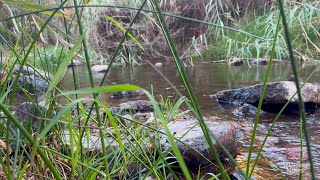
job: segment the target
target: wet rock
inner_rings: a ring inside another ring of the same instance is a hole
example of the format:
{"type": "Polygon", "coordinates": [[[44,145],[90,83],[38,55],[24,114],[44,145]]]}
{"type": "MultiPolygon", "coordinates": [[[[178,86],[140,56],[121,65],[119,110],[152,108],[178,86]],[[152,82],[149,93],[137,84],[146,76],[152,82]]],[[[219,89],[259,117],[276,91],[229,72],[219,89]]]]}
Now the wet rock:
{"type": "Polygon", "coordinates": [[[72,62],[71,60],[68,66],[69,67],[75,66],[73,67],[79,66],[83,64],[83,62],[79,60],[75,60],[75,58],[72,62]]]}
{"type": "MultiPolygon", "coordinates": [[[[239,102],[251,104],[258,104],[263,84],[257,84],[259,85],[250,86],[242,88],[228,90],[220,91],[214,95],[216,97],[217,101],[226,103],[239,102]]],[[[269,105],[285,103],[294,95],[296,91],[296,87],[294,82],[288,81],[281,81],[277,82],[272,82],[268,83],[266,87],[266,91],[263,104],[271,104],[269,105]]],[[[316,84],[306,83],[304,87],[300,90],[305,103],[320,103],[320,86],[316,84]]],[[[297,95],[295,95],[291,102],[296,104],[299,100],[297,95]]]]}
{"type": "Polygon", "coordinates": [[[268,65],[269,61],[269,59],[265,58],[256,58],[258,59],[253,59],[250,61],[250,65],[254,66],[261,65],[268,65]]]}
{"type": "Polygon", "coordinates": [[[244,61],[243,63],[243,59],[239,58],[234,58],[230,59],[230,60],[228,64],[231,66],[239,66],[243,65],[244,61]]]}
{"type": "Polygon", "coordinates": [[[105,72],[108,68],[110,66],[106,65],[94,65],[96,66],[92,66],[91,69],[93,73],[105,72]]]}
{"type": "MultiPolygon", "coordinates": [[[[50,73],[42,71],[43,70],[37,70],[37,72],[30,67],[27,67],[25,66],[23,67],[18,80],[18,84],[28,91],[32,93],[39,92],[44,92],[48,89],[49,85],[48,81],[43,78],[47,78],[49,80],[53,79],[52,78],[52,76],[50,73]]],[[[15,71],[13,75],[13,79],[9,80],[12,84],[14,79],[15,81],[16,75],[16,74],[20,68],[19,64],[18,66],[17,64],[14,68],[15,71]]]]}
{"type": "Polygon", "coordinates": [[[137,100],[135,101],[130,101],[123,103],[118,106],[120,111],[125,112],[136,112],[134,113],[141,112],[153,112],[153,107],[150,101],[144,100],[137,100]]]}
{"type": "MultiPolygon", "coordinates": [[[[245,117],[255,117],[258,111],[258,108],[250,104],[244,103],[243,105],[235,109],[233,112],[236,116],[245,117]]],[[[261,109],[260,114],[260,116],[264,113],[261,109]]]]}
{"type": "Polygon", "coordinates": [[[163,66],[163,63],[159,62],[158,61],[155,65],[155,67],[160,68],[163,66]]]}
{"type": "Polygon", "coordinates": [[[144,92],[140,90],[135,90],[137,91],[124,91],[112,93],[112,97],[116,99],[127,98],[138,96],[140,96],[144,95],[144,92]]]}
{"type": "MultiPolygon", "coordinates": [[[[215,159],[206,141],[203,133],[196,119],[189,119],[182,121],[173,121],[168,123],[169,131],[173,134],[175,138],[180,139],[176,143],[188,167],[193,168],[197,168],[202,167],[211,163],[207,160],[208,158],[211,162],[215,162],[215,159]]],[[[225,122],[220,122],[207,120],[206,123],[209,131],[215,134],[216,138],[220,140],[220,141],[231,154],[234,158],[236,156],[237,152],[236,127],[233,124],[225,122]]],[[[227,157],[221,148],[217,143],[213,137],[211,137],[212,142],[216,148],[221,160],[228,161],[227,157]]],[[[161,146],[164,150],[168,150],[172,147],[165,135],[161,135],[161,146]]]]}

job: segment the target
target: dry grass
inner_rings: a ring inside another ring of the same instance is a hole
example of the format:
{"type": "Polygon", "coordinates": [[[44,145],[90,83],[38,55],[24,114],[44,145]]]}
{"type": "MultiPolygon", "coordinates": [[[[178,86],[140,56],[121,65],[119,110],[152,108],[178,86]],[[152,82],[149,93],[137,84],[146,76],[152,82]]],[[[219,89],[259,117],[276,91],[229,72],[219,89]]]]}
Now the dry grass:
{"type": "MultiPolygon", "coordinates": [[[[260,12],[271,9],[274,0],[267,0],[259,1],[247,0],[243,1],[237,0],[222,0],[218,1],[206,0],[164,0],[160,2],[161,9],[165,12],[181,16],[210,22],[220,24],[230,25],[248,14],[252,13],[252,8],[256,12],[260,12]]],[[[124,33],[111,22],[102,17],[106,15],[112,17],[116,20],[124,27],[128,27],[136,11],[125,9],[101,8],[92,14],[97,21],[89,30],[89,41],[96,53],[104,60],[109,59],[117,46],[119,41],[124,33]]],[[[140,42],[145,48],[144,52],[139,49],[132,41],[128,40],[123,46],[121,57],[135,57],[139,59],[151,59],[163,57],[170,60],[167,46],[155,17],[153,13],[142,12],[139,19],[132,28],[131,32],[140,42]]],[[[215,33],[216,29],[209,28],[205,25],[182,19],[166,16],[165,20],[169,28],[172,37],[176,44],[180,54],[184,58],[196,53],[201,53],[204,49],[208,48],[207,41],[213,33],[215,33]]],[[[132,2],[126,1],[114,2],[108,1],[112,5],[118,5],[133,6],[142,1],[137,0],[132,2]]],[[[144,7],[148,9],[149,7],[144,7]]]]}

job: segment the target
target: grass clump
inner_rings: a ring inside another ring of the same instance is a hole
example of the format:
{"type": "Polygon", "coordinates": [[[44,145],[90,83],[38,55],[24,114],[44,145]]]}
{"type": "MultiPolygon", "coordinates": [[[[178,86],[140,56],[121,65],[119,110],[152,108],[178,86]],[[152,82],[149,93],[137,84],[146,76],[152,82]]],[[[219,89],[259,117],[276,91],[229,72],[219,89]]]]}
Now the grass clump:
{"type": "MultiPolygon", "coordinates": [[[[228,31],[223,35],[212,39],[210,48],[204,51],[203,56],[204,59],[214,59],[214,60],[222,58],[224,59],[232,57],[247,58],[265,57],[271,52],[272,46],[272,40],[276,30],[277,18],[279,15],[279,10],[275,7],[271,7],[269,11],[264,12],[264,14],[259,16],[253,15],[242,18],[239,22],[235,23],[232,27],[241,31],[256,35],[259,39],[255,37],[233,31],[228,31]]],[[[312,2],[303,2],[301,3],[287,2],[284,7],[288,18],[288,24],[292,38],[293,52],[294,50],[295,55],[303,60],[311,60],[315,58],[319,52],[319,33],[315,30],[320,28],[319,19],[319,1],[314,1],[312,2]]],[[[282,29],[281,28],[275,52],[275,58],[282,60],[288,60],[288,52],[286,48],[286,44],[282,29]]]]}

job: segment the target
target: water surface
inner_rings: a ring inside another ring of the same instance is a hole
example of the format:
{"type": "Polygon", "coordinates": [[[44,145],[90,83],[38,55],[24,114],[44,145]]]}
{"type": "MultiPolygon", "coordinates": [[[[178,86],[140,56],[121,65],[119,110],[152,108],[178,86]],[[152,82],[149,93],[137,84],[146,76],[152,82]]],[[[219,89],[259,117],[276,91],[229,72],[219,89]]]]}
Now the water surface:
{"type": "MultiPolygon", "coordinates": [[[[266,72],[267,66],[258,66],[250,67],[246,65],[235,67],[231,67],[224,63],[216,63],[208,62],[206,63],[198,63],[193,66],[185,68],[193,88],[202,111],[205,116],[217,116],[224,121],[230,121],[238,127],[238,139],[241,153],[237,159],[241,166],[245,168],[245,159],[247,155],[251,137],[251,131],[253,127],[253,118],[240,118],[232,114],[233,109],[226,109],[209,96],[221,90],[236,88],[252,85],[263,82],[266,72]]],[[[298,178],[298,173],[299,161],[295,159],[290,158],[290,153],[298,147],[300,142],[299,127],[299,117],[291,114],[282,116],[276,125],[263,150],[262,157],[258,164],[258,169],[255,173],[255,176],[260,179],[281,179],[281,175],[287,178],[298,178]]],[[[157,96],[162,96],[165,98],[169,98],[173,101],[178,98],[177,94],[173,88],[161,75],[165,76],[184,96],[186,93],[174,64],[166,62],[159,70],[162,74],[160,74],[152,67],[148,64],[143,64],[139,66],[129,67],[116,67],[112,68],[104,85],[117,84],[132,84],[137,85],[148,90],[153,90],[157,96]]],[[[319,110],[312,114],[308,114],[308,124],[311,137],[315,166],[320,178],[320,165],[320,131],[319,110]]],[[[276,81],[287,80],[292,74],[291,65],[286,63],[279,63],[272,65],[269,81],[276,81]]],[[[258,149],[276,114],[266,113],[261,117],[258,128],[257,139],[255,143],[255,149],[258,149]]],[[[90,87],[90,82],[86,67],[76,67],[77,73],[76,74],[79,87],[90,87]]],[[[314,65],[299,65],[299,73],[301,78],[304,79],[317,67],[314,65]]],[[[114,105],[129,99],[116,100],[111,98],[111,94],[105,93],[100,96],[103,101],[109,105],[114,105]]],[[[69,69],[63,82],[63,87],[69,90],[73,88],[72,71],[69,69]]],[[[316,72],[309,82],[320,82],[320,73],[316,72]]],[[[103,73],[99,73],[93,77],[97,86],[103,77],[103,73]]],[[[304,174],[308,173],[309,165],[305,159],[303,164],[304,174]]],[[[307,180],[310,176],[304,175],[307,180]]],[[[140,99],[146,97],[137,97],[140,99]]],[[[257,154],[253,153],[253,157],[257,154]]]]}

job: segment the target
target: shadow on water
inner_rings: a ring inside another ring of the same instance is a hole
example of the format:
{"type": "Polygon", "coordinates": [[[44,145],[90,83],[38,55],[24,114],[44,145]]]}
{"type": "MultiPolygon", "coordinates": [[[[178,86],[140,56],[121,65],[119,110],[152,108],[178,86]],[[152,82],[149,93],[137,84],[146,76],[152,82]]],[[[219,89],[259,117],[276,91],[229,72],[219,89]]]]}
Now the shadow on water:
{"type": "MultiPolygon", "coordinates": [[[[238,127],[238,141],[240,145],[240,154],[237,159],[241,166],[245,167],[245,160],[248,150],[250,142],[251,131],[253,127],[254,118],[240,118],[232,114],[232,109],[226,109],[209,96],[221,90],[236,88],[262,83],[265,76],[267,66],[254,66],[250,68],[246,66],[231,67],[226,64],[208,63],[199,63],[191,67],[186,67],[186,70],[202,111],[205,116],[217,116],[224,120],[233,122],[238,127]]],[[[299,127],[299,116],[292,114],[281,115],[280,120],[276,125],[263,150],[261,160],[258,164],[258,169],[255,173],[257,178],[277,179],[281,179],[281,172],[284,177],[297,178],[299,173],[299,160],[291,157],[290,153],[298,147],[300,142],[299,127]]],[[[148,64],[132,67],[116,67],[112,68],[108,76],[105,85],[116,84],[133,84],[149,90],[153,87],[155,94],[169,98],[173,101],[178,98],[173,88],[148,64]]],[[[320,133],[320,110],[316,110],[313,113],[308,115],[308,125],[310,132],[314,157],[316,172],[320,172],[320,133]]],[[[175,67],[174,63],[164,63],[160,70],[182,94],[186,94],[178,73],[175,67]]],[[[290,64],[282,63],[272,65],[269,81],[275,81],[288,80],[292,73],[290,64]]],[[[260,119],[255,147],[256,151],[259,148],[276,114],[269,113],[265,113],[260,119]]],[[[79,87],[89,87],[90,85],[86,67],[77,67],[77,77],[79,87]]],[[[107,104],[112,105],[118,104],[129,99],[112,99],[110,94],[105,93],[100,96],[103,101],[107,104]]],[[[63,87],[68,90],[73,89],[72,72],[69,68],[63,82],[63,87]]],[[[311,65],[305,66],[301,65],[299,71],[301,78],[304,79],[314,70],[315,66],[311,65]]],[[[309,173],[309,166],[307,160],[304,160],[303,165],[304,175],[309,173]]],[[[94,75],[97,86],[103,77],[103,73],[99,73],[94,75]]],[[[310,82],[319,82],[320,78],[320,74],[316,73],[310,80],[310,82]]],[[[141,99],[146,97],[137,97],[141,99]]]]}

